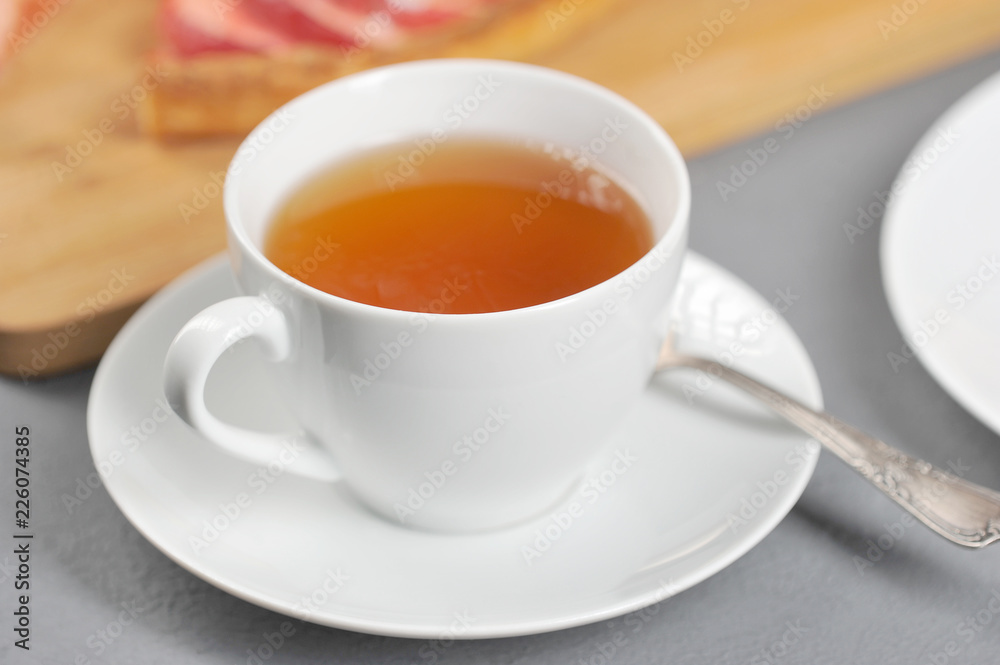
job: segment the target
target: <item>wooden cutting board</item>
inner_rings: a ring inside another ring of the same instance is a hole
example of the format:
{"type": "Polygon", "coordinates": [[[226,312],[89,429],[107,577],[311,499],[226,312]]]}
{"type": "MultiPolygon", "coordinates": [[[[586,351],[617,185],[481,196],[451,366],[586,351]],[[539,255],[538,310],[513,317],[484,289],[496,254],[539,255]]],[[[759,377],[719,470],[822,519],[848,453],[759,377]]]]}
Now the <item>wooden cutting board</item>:
{"type": "MultiPolygon", "coordinates": [[[[136,131],[134,104],[155,78],[143,59],[153,40],[154,0],[74,0],[57,11],[35,35],[15,25],[16,34],[27,36],[17,54],[0,71],[0,372],[30,379],[94,363],[123,323],[144,300],[184,270],[225,247],[225,235],[217,183],[237,145],[236,137],[173,143],[152,141],[136,131]]],[[[595,80],[629,97],[662,123],[688,157],[777,124],[786,113],[805,113],[803,103],[827,109],[889,85],[944,67],[1000,46],[1000,4],[993,0],[954,0],[944,3],[801,0],[630,0],[567,44],[555,47],[534,61],[595,80]]],[[[569,22],[587,0],[565,0],[563,15],[569,22]]]]}

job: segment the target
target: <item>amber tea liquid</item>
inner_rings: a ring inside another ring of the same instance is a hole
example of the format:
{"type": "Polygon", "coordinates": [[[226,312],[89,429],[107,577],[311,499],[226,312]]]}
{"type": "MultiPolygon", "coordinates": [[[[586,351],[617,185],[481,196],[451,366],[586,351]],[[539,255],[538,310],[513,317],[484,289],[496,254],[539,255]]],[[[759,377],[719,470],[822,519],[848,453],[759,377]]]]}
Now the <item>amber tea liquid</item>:
{"type": "Polygon", "coordinates": [[[420,160],[412,142],[383,147],[328,169],[292,195],[276,215],[265,239],[264,254],[279,268],[311,286],[346,299],[390,309],[444,313],[479,313],[516,309],[553,301],[596,285],[627,268],[653,247],[651,226],[642,208],[619,184],[586,158],[552,146],[528,146],[496,141],[449,138],[420,160]]]}

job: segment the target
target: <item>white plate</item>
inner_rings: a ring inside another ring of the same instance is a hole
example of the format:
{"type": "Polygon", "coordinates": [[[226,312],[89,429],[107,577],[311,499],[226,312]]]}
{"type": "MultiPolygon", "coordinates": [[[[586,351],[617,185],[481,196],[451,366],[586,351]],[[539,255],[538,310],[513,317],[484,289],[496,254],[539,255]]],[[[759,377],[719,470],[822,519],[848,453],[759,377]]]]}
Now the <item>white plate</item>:
{"type": "MultiPolygon", "coordinates": [[[[741,556],[768,534],[793,506],[811,476],[819,452],[816,445],[725,386],[695,384],[696,375],[684,369],[656,379],[593,469],[593,480],[550,514],[529,524],[489,534],[448,536],[412,531],[377,518],[355,503],[341,487],[286,475],[266,479],[266,471],[227,457],[162,409],[161,367],[166,347],[178,328],[202,307],[236,293],[226,263],[218,258],[186,274],[149,301],[126,325],[106,353],[94,379],[87,416],[91,451],[111,496],[134,526],[165,554],[201,578],[249,602],[321,624],[378,634],[430,638],[511,636],[560,629],[620,615],[658,601],[709,577],[741,556]]],[[[682,331],[685,346],[716,354],[738,339],[745,344],[737,364],[819,408],[822,399],[812,365],[792,330],[750,289],[708,261],[692,255],[685,264],[678,301],[687,314],[682,331]]],[[[279,428],[287,425],[250,344],[226,356],[210,378],[207,398],[217,414],[241,424],[279,428]]]]}
{"type": "Polygon", "coordinates": [[[901,372],[914,353],[938,382],[962,405],[991,428],[1000,434],[1000,273],[1000,199],[997,194],[1000,183],[1000,73],[985,81],[946,112],[918,143],[897,178],[881,231],[881,260],[884,285],[891,310],[909,348],[892,348],[886,361],[901,372]]]}

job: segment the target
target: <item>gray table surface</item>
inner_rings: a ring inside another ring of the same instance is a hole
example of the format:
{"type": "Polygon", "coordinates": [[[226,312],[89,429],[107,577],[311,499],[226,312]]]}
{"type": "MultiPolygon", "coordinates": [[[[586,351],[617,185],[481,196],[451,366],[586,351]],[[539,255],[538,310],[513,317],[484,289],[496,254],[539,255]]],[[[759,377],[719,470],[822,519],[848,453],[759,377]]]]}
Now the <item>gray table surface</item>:
{"type": "MultiPolygon", "coordinates": [[[[969,89],[1000,68],[999,52],[944,72],[814,116],[797,126],[784,124],[771,135],[780,147],[748,182],[723,200],[716,185],[767,138],[762,135],[690,162],[694,195],[691,246],[737,274],[763,294],[790,287],[801,298],[785,315],[812,355],[829,411],[935,464],[962,466],[968,479],[1000,489],[1000,438],[967,413],[914,360],[893,371],[886,354],[900,349],[903,340],[889,313],[880,277],[878,225],[850,243],[842,226],[889,188],[913,145],[940,114],[969,89]]],[[[440,663],[748,663],[899,663],[933,665],[1000,663],[1000,548],[978,552],[961,550],[919,527],[894,528],[903,513],[839,462],[824,453],[802,499],[777,529],[744,557],[710,579],[666,601],[608,660],[599,651],[624,625],[624,618],[543,635],[456,643],[439,656],[440,663]],[[858,569],[873,542],[895,531],[898,536],[877,562],[858,569]]],[[[290,619],[232,597],[186,572],[153,547],[128,523],[102,488],[70,515],[59,498],[94,469],[87,446],[85,414],[92,369],[28,385],[16,380],[0,379],[0,496],[12,510],[14,426],[30,424],[33,436],[32,650],[28,654],[13,646],[14,542],[6,525],[0,554],[0,661],[7,663],[248,663],[248,652],[290,619]],[[114,625],[124,604],[140,611],[120,633],[114,625]]],[[[430,663],[421,641],[370,636],[293,621],[294,633],[271,660],[284,663],[430,663]]]]}

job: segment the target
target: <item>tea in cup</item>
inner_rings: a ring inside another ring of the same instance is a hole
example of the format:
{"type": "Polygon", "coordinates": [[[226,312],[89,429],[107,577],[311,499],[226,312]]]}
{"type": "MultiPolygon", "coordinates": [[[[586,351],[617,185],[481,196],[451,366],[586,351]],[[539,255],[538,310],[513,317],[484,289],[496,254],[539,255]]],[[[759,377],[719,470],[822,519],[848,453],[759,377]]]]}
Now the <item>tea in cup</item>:
{"type": "Polygon", "coordinates": [[[501,61],[437,60],[393,65],[341,78],[295,99],[278,112],[289,121],[279,133],[265,122],[246,139],[228,170],[224,194],[230,256],[241,296],[212,305],[183,327],[168,350],[163,381],[168,401],[188,424],[235,457],[343,485],[366,506],[395,524],[437,531],[472,532],[512,526],[549,509],[575,490],[650,381],[663,338],[686,244],[690,194],[685,162],[663,129],[635,105],[596,84],[545,68],[501,61]],[[253,432],[222,422],[204,406],[204,385],[213,364],[229,347],[246,338],[257,340],[300,431],[283,433],[253,432]]]}

